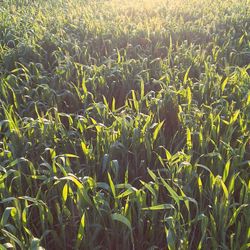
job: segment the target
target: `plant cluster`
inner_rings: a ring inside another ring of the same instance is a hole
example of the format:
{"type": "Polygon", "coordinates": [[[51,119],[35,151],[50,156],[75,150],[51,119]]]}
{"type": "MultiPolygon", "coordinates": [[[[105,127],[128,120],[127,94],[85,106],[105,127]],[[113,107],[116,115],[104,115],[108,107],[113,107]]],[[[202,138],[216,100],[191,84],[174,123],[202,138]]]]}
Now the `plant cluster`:
{"type": "Polygon", "coordinates": [[[250,0],[159,0],[155,1],[139,0],[134,1],[74,0],[12,0],[1,2],[0,7],[0,249],[182,249],[236,249],[245,250],[250,248],[250,91],[250,0]]]}

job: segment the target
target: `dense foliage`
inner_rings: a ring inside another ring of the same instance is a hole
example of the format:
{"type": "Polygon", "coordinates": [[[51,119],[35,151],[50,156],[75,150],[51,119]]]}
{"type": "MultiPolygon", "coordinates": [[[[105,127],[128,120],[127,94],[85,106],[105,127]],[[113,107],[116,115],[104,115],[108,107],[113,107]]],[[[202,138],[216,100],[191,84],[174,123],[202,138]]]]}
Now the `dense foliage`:
{"type": "Polygon", "coordinates": [[[0,249],[172,249],[249,249],[250,245],[250,131],[250,0],[201,0],[117,1],[51,0],[45,1],[13,0],[0,2],[0,249]]]}

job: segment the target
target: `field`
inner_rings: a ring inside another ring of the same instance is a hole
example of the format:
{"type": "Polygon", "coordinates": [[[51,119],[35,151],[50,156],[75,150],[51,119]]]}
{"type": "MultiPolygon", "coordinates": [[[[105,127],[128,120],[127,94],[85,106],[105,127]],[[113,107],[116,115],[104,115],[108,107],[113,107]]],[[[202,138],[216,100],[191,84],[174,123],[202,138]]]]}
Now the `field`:
{"type": "Polygon", "coordinates": [[[112,250],[143,249],[155,250],[160,249],[222,249],[247,250],[250,246],[250,0],[123,0],[47,0],[7,0],[0,2],[0,250],[13,249],[108,249],[112,250]]]}

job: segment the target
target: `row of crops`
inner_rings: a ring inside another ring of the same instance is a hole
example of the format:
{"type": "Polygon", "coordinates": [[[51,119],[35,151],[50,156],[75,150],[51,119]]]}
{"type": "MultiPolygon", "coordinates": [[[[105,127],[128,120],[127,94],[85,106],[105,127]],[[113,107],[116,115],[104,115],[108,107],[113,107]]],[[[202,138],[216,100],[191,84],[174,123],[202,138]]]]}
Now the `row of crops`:
{"type": "Polygon", "coordinates": [[[112,1],[96,0],[0,1],[0,249],[120,249],[234,249],[245,250],[250,248],[250,42],[250,0],[160,0],[112,1]]]}

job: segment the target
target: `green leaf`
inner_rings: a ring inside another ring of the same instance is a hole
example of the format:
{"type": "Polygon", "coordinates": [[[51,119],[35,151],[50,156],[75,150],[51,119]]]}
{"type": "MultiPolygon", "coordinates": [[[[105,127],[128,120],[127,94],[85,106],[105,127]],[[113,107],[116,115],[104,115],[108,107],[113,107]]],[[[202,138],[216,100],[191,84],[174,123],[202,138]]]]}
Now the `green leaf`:
{"type": "Polygon", "coordinates": [[[0,205],[2,203],[5,203],[13,201],[17,199],[18,198],[13,197],[9,197],[0,201],[0,205]]]}
{"type": "Polygon", "coordinates": [[[142,208],[142,210],[162,210],[171,209],[175,209],[173,205],[169,204],[159,204],[161,205],[157,205],[148,207],[142,208]]]}
{"type": "Polygon", "coordinates": [[[175,244],[175,240],[174,233],[172,229],[167,229],[167,227],[165,227],[166,236],[167,244],[169,250],[174,250],[176,249],[175,244]]]}
{"type": "Polygon", "coordinates": [[[79,156],[72,154],[60,154],[62,155],[58,155],[54,158],[57,159],[55,158],[59,158],[63,157],[64,159],[64,157],[69,158],[79,158],[79,156]]]}
{"type": "Polygon", "coordinates": [[[235,111],[230,120],[230,124],[233,124],[237,119],[240,113],[240,110],[236,110],[238,111],[235,111]]]}
{"type": "Polygon", "coordinates": [[[239,46],[241,46],[243,42],[245,37],[245,33],[240,37],[239,42],[239,46]]]}
{"type": "Polygon", "coordinates": [[[154,181],[154,182],[158,183],[158,181],[157,177],[151,169],[147,168],[147,170],[150,176],[154,181]]]}
{"type": "Polygon", "coordinates": [[[77,235],[76,248],[79,249],[79,247],[84,236],[85,232],[85,214],[84,212],[81,218],[79,227],[77,235]]]}
{"type": "Polygon", "coordinates": [[[141,100],[143,98],[145,93],[144,86],[145,85],[143,80],[142,78],[140,82],[141,94],[141,100]]]}
{"type": "Polygon", "coordinates": [[[238,216],[241,211],[242,210],[250,205],[246,204],[242,204],[241,206],[236,209],[231,218],[229,222],[228,227],[232,226],[235,222],[238,216]]]}
{"type": "Polygon", "coordinates": [[[179,204],[180,200],[183,200],[183,198],[178,195],[173,189],[173,188],[169,186],[165,180],[160,176],[160,178],[163,184],[166,188],[170,194],[173,199],[175,200],[176,204],[179,204]]]}
{"type": "Polygon", "coordinates": [[[157,138],[158,134],[164,123],[164,121],[163,121],[159,123],[156,127],[153,134],[153,143],[157,138]]]}
{"type": "Polygon", "coordinates": [[[230,160],[228,160],[225,166],[223,173],[223,179],[222,177],[223,182],[225,182],[228,176],[230,167],[230,160]]]}
{"type": "Polygon", "coordinates": [[[235,184],[235,181],[239,174],[239,172],[233,175],[232,176],[229,183],[229,188],[228,189],[229,193],[233,193],[235,184]]]}
{"type": "Polygon", "coordinates": [[[119,198],[117,199],[122,198],[128,196],[136,191],[137,190],[135,190],[131,188],[125,191],[116,197],[119,198]]]}
{"type": "Polygon", "coordinates": [[[111,107],[112,112],[115,112],[116,108],[116,101],[114,97],[113,96],[112,103],[112,109],[111,107]]]}
{"type": "Polygon", "coordinates": [[[111,190],[114,198],[116,197],[116,195],[115,186],[113,182],[110,174],[108,172],[108,178],[111,190]]]}
{"type": "Polygon", "coordinates": [[[83,189],[83,185],[82,184],[77,178],[78,177],[73,176],[75,175],[69,174],[68,176],[60,178],[62,180],[70,180],[74,182],[76,186],[80,189],[83,189]]]}
{"type": "Polygon", "coordinates": [[[191,65],[187,70],[184,76],[183,83],[184,86],[187,82],[188,78],[188,77],[191,67],[191,65]]]}
{"type": "Polygon", "coordinates": [[[189,128],[187,128],[186,133],[186,137],[187,149],[190,150],[192,149],[192,141],[191,132],[189,128]]]}
{"type": "Polygon", "coordinates": [[[87,146],[82,140],[81,145],[81,147],[84,154],[87,155],[89,154],[89,151],[87,146]]]}
{"type": "Polygon", "coordinates": [[[9,238],[18,244],[21,249],[25,249],[23,244],[16,236],[4,229],[1,229],[1,232],[4,236],[9,238]]]}
{"type": "Polygon", "coordinates": [[[229,195],[228,190],[225,184],[222,179],[220,181],[223,191],[225,195],[225,196],[227,200],[229,195]]]}
{"type": "Polygon", "coordinates": [[[192,101],[192,93],[190,87],[187,87],[186,92],[187,101],[188,105],[190,105],[192,101]]]}
{"type": "Polygon", "coordinates": [[[89,92],[88,91],[86,87],[86,84],[85,75],[82,79],[81,85],[84,93],[85,95],[89,92]]]}
{"type": "Polygon", "coordinates": [[[221,86],[221,91],[224,92],[224,90],[228,82],[229,78],[227,77],[223,82],[221,86]]]}
{"type": "Polygon", "coordinates": [[[68,195],[68,183],[66,183],[63,188],[62,193],[62,197],[64,204],[66,202],[68,195]]]}
{"type": "Polygon", "coordinates": [[[106,170],[108,166],[109,158],[109,154],[104,154],[102,164],[102,172],[103,174],[106,170]]]}
{"type": "Polygon", "coordinates": [[[3,228],[7,222],[12,210],[16,208],[12,207],[6,207],[2,215],[0,223],[2,226],[3,228]]]}
{"type": "Polygon", "coordinates": [[[156,192],[152,186],[148,183],[145,182],[141,180],[140,181],[144,187],[148,189],[152,195],[156,198],[156,192]]]}
{"type": "Polygon", "coordinates": [[[115,213],[111,215],[112,220],[118,221],[122,223],[128,227],[131,232],[132,232],[132,229],[130,221],[123,215],[116,213],[115,213]]]}
{"type": "Polygon", "coordinates": [[[203,185],[200,177],[199,175],[197,179],[199,190],[199,192],[202,193],[203,187],[203,185]]]}
{"type": "Polygon", "coordinates": [[[135,110],[138,112],[139,110],[139,104],[136,97],[136,94],[134,90],[132,90],[131,93],[132,93],[132,97],[134,105],[135,110]]]}

